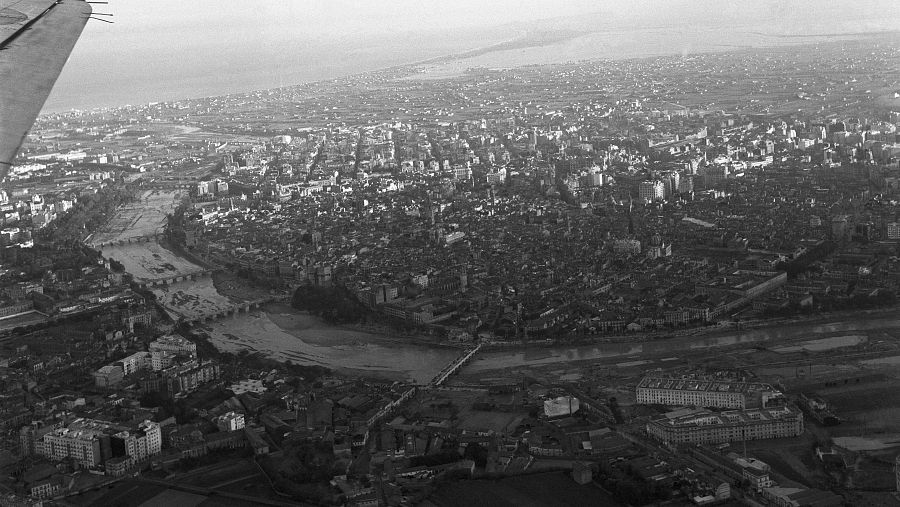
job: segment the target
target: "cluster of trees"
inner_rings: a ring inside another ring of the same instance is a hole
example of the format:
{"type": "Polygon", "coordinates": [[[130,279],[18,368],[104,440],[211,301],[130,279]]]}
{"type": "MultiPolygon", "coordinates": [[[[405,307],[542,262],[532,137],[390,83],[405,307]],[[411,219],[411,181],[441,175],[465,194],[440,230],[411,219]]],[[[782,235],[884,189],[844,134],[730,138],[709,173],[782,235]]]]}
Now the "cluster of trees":
{"type": "Polygon", "coordinates": [[[813,273],[821,272],[821,268],[817,263],[833,253],[837,246],[833,241],[825,241],[824,242],[810,249],[803,255],[789,262],[780,262],[775,265],[776,270],[786,272],[789,279],[794,279],[808,272],[813,273]]]}
{"type": "Polygon", "coordinates": [[[113,215],[117,207],[133,200],[136,194],[131,187],[107,186],[95,194],[82,195],[76,204],[67,212],[53,221],[40,231],[36,239],[51,242],[79,241],[85,234],[100,228],[113,215]]]}
{"type": "Polygon", "coordinates": [[[340,286],[330,287],[302,286],[295,291],[292,301],[292,307],[303,310],[319,316],[328,322],[337,323],[357,323],[364,322],[370,311],[360,303],[352,293],[345,288],[340,286]]]}

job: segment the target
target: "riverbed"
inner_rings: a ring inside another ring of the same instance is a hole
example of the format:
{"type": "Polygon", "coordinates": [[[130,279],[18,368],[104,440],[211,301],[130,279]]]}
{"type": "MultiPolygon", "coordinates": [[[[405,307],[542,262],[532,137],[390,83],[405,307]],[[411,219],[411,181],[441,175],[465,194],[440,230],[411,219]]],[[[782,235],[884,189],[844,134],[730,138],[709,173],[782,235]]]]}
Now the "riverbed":
{"type": "Polygon", "coordinates": [[[315,317],[283,305],[270,305],[264,310],[239,315],[204,324],[204,329],[210,336],[211,342],[220,350],[234,352],[244,349],[280,360],[290,360],[297,364],[318,365],[333,369],[340,373],[426,383],[460,353],[459,349],[433,346],[425,337],[418,344],[414,338],[400,341],[395,337],[354,330],[328,324],[315,317]]]}

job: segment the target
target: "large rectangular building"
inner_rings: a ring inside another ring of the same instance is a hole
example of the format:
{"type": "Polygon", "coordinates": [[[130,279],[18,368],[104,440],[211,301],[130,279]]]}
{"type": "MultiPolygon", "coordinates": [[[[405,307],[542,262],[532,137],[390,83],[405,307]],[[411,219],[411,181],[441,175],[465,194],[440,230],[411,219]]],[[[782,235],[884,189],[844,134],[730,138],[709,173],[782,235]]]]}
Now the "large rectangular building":
{"type": "Polygon", "coordinates": [[[123,455],[129,457],[135,464],[143,461],[150,457],[160,453],[162,445],[161,430],[159,424],[148,420],[138,425],[138,429],[134,431],[124,431],[114,434],[111,442],[114,454],[119,456],[123,455]]]}
{"type": "Polygon", "coordinates": [[[712,444],[736,441],[792,437],[799,436],[804,430],[802,412],[788,407],[781,407],[770,409],[736,410],[717,413],[701,409],[675,411],[661,416],[648,422],[646,428],[648,434],[660,441],[672,444],[712,444]]]}
{"type": "Polygon", "coordinates": [[[673,378],[658,376],[648,376],[643,378],[636,388],[636,401],[640,404],[651,404],[742,409],[748,408],[765,407],[770,399],[781,397],[781,393],[770,384],[760,383],[723,381],[698,378],[673,378]]]}
{"type": "Polygon", "coordinates": [[[197,345],[193,342],[180,336],[172,335],[167,335],[159,338],[149,344],[149,352],[159,351],[195,357],[197,352],[197,345]]]}
{"type": "Polygon", "coordinates": [[[67,428],[58,428],[43,436],[43,454],[51,460],[60,461],[67,458],[71,458],[81,466],[88,468],[94,468],[102,462],[101,445],[101,432],[84,429],[75,430],[67,428]]]}

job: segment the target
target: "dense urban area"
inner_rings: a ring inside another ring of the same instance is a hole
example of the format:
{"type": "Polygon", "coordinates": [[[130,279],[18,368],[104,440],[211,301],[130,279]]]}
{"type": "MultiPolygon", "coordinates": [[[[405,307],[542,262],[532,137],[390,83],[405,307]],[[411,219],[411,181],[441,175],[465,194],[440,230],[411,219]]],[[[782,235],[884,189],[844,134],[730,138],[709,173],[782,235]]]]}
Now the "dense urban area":
{"type": "Polygon", "coordinates": [[[0,197],[0,506],[139,504],[144,501],[205,505],[759,505],[788,506],[899,505],[900,321],[896,314],[900,275],[900,37],[883,34],[809,45],[615,61],[594,61],[500,69],[476,68],[435,78],[427,65],[411,65],[330,81],[236,95],[41,116],[31,131],[0,197]]]}

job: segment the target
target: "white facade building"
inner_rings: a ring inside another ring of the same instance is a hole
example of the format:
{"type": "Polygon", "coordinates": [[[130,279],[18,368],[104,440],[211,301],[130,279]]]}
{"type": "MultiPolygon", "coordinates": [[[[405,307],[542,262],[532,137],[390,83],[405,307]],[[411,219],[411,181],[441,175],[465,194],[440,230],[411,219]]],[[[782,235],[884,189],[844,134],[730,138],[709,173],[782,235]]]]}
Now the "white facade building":
{"type": "Polygon", "coordinates": [[[197,345],[193,342],[182,337],[171,335],[167,335],[159,338],[149,344],[149,352],[157,351],[168,352],[175,354],[180,354],[195,357],[197,352],[197,345]]]}
{"type": "Polygon", "coordinates": [[[235,431],[245,427],[245,421],[243,413],[229,412],[217,418],[217,425],[220,431],[235,431]]]}

